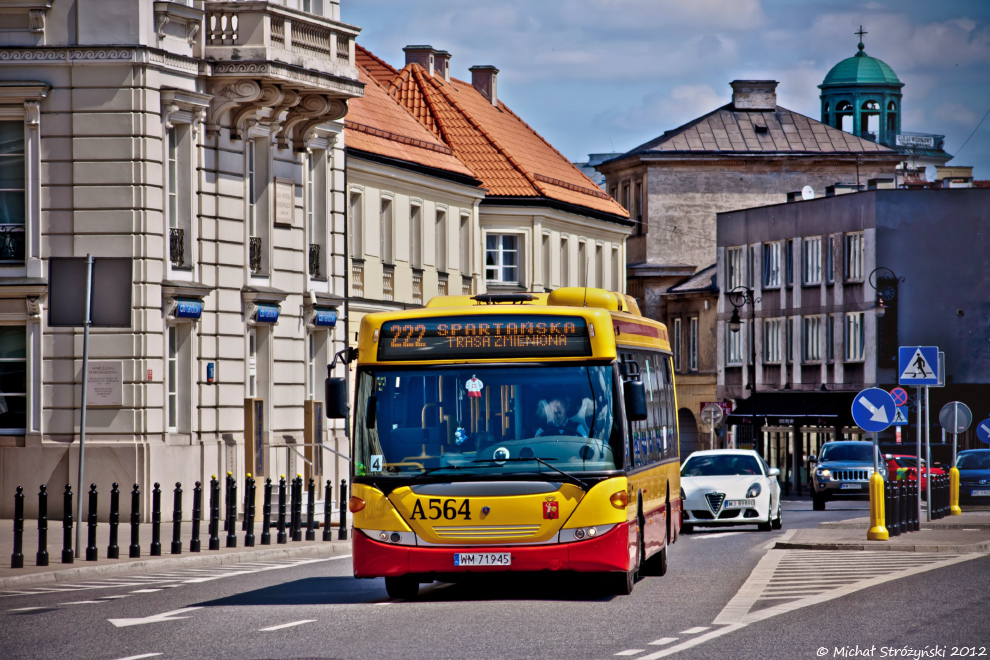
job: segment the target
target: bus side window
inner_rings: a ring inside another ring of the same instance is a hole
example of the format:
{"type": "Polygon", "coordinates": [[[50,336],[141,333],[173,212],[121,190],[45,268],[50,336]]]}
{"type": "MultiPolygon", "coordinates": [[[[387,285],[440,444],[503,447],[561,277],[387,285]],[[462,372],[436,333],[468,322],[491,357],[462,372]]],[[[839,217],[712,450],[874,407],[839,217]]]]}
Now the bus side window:
{"type": "Polygon", "coordinates": [[[662,435],[665,422],[663,415],[663,397],[661,384],[662,380],[659,368],[659,363],[655,354],[651,354],[645,358],[651,363],[651,386],[655,394],[650,402],[651,422],[653,430],[651,452],[651,462],[658,462],[662,456],[663,439],[662,435]]]}
{"type": "Polygon", "coordinates": [[[665,386],[666,402],[666,409],[668,414],[669,420],[668,432],[669,438],[667,445],[668,457],[674,457],[678,456],[679,438],[677,423],[675,395],[672,366],[670,357],[664,356],[661,360],[663,364],[663,374],[665,386]]]}

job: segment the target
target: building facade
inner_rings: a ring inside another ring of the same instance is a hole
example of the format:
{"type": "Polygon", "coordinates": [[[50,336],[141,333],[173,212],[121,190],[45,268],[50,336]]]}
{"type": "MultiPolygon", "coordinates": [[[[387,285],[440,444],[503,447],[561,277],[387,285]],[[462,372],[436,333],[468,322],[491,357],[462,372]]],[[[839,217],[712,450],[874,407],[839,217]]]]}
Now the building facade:
{"type": "MultiPolygon", "coordinates": [[[[3,383],[1,515],[10,516],[14,486],[45,483],[53,493],[76,481],[80,429],[82,328],[51,327],[48,302],[53,282],[48,280],[51,260],[67,257],[124,257],[132,263],[130,327],[91,330],[90,367],[109,373],[120,400],[90,400],[85,479],[106,488],[112,482],[138,484],[148,504],[152,482],[191,484],[230,470],[236,477],[303,473],[331,478],[347,473],[344,442],[342,429],[330,429],[319,414],[324,366],[347,339],[335,322],[345,294],[345,197],[342,129],[348,100],[361,96],[353,46],[359,29],[341,22],[336,0],[267,2],[153,2],[149,0],[80,0],[74,3],[6,3],[0,7],[0,130],[3,261],[0,271],[2,354],[17,376],[3,383]]],[[[105,290],[95,290],[94,307],[104,303],[105,290]]]]}
{"type": "MultiPolygon", "coordinates": [[[[850,416],[854,395],[868,386],[890,389],[898,384],[898,346],[938,346],[945,354],[945,387],[931,389],[930,434],[937,445],[940,436],[937,411],[948,401],[961,400],[977,412],[990,392],[990,359],[986,331],[990,318],[985,292],[990,280],[990,268],[981,256],[982,238],[990,230],[989,191],[975,188],[932,190],[876,190],[718,214],[718,278],[732,281],[736,277],[752,290],[753,302],[739,300],[723,289],[718,300],[718,395],[737,403],[728,420],[738,444],[752,445],[797,488],[807,480],[807,461],[827,439],[864,437],[850,416]],[[733,332],[734,313],[741,327],[733,332]]],[[[911,412],[902,442],[910,443],[916,435],[916,413],[911,412]]],[[[960,436],[961,448],[979,445],[973,429],[960,436]]],[[[880,434],[882,442],[895,442],[896,431],[893,427],[880,434]]],[[[933,454],[944,463],[946,446],[933,454]]]]}

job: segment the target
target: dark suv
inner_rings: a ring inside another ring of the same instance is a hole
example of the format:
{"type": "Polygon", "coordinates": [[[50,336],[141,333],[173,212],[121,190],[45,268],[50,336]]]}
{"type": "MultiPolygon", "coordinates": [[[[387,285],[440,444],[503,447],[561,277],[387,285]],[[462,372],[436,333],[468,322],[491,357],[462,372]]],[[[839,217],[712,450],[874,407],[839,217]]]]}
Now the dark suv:
{"type": "Polygon", "coordinates": [[[868,441],[835,441],[824,444],[818,457],[812,456],[810,460],[815,464],[812,482],[813,508],[817,511],[825,510],[826,502],[833,499],[858,499],[869,498],[869,480],[873,473],[874,459],[875,454],[881,476],[887,481],[887,472],[885,462],[879,453],[874,454],[873,443],[868,441]]]}

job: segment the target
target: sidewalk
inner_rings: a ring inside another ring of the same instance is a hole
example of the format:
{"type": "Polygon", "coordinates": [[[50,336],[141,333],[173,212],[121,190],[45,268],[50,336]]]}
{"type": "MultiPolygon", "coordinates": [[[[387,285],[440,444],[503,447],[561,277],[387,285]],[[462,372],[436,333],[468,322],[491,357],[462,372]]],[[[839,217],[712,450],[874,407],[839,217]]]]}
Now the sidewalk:
{"type": "Polygon", "coordinates": [[[818,523],[818,529],[798,529],[785,540],[777,541],[775,549],[852,550],[892,551],[937,553],[990,553],[990,512],[966,512],[958,516],[950,516],[931,522],[921,521],[921,531],[892,536],[886,541],[871,541],[866,539],[866,533],[869,528],[869,518],[857,518],[844,521],[818,523]]]}
{"type": "MultiPolygon", "coordinates": [[[[277,528],[271,528],[271,545],[261,545],[261,523],[255,523],[255,547],[245,548],[245,534],[238,520],[235,529],[237,548],[226,548],[226,532],[219,530],[220,550],[209,551],[208,524],[200,524],[201,552],[189,552],[192,529],[191,522],[183,523],[181,529],[182,554],[171,555],[172,521],[161,525],[161,557],[150,556],[152,533],[151,523],[142,523],[140,527],[141,558],[129,559],[130,525],[120,524],[118,532],[119,559],[106,559],[110,524],[100,523],[97,528],[98,561],[85,561],[88,528],[83,524],[81,539],[81,556],[75,558],[72,564],[61,564],[63,533],[61,521],[49,521],[48,538],[49,566],[37,567],[38,536],[36,520],[25,520],[23,546],[24,568],[10,569],[10,558],[13,551],[13,519],[2,519],[0,525],[0,588],[49,582],[65,582],[119,574],[186,567],[216,565],[299,557],[325,557],[350,553],[351,545],[349,540],[338,540],[338,527],[331,526],[331,541],[322,542],[323,528],[315,530],[316,540],[293,542],[287,526],[287,544],[277,544],[277,528]]],[[[302,532],[303,540],[306,533],[304,525],[302,532]]]]}

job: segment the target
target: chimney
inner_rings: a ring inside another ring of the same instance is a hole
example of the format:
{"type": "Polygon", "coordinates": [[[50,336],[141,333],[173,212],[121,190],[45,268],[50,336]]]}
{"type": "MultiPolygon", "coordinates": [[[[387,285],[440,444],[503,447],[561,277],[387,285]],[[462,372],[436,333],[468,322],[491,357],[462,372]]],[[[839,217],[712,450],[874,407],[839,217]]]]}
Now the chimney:
{"type": "Polygon", "coordinates": [[[497,68],[491,65],[477,65],[469,68],[472,75],[472,85],[487,99],[497,108],[497,75],[499,71],[497,68]]]}
{"type": "Polygon", "coordinates": [[[833,185],[826,187],[825,192],[826,197],[858,192],[860,188],[856,183],[850,183],[838,182],[833,185]]]}
{"type": "Polygon", "coordinates": [[[451,56],[449,52],[442,50],[435,53],[435,67],[437,75],[443,78],[446,82],[450,82],[450,60],[451,56]]]}
{"type": "Polygon", "coordinates": [[[431,45],[409,45],[403,48],[406,55],[406,65],[413,64],[418,64],[427,71],[430,76],[434,76],[435,50],[431,45]]]}
{"type": "Polygon", "coordinates": [[[730,84],[733,90],[733,105],[735,110],[767,110],[772,111],[776,109],[776,88],[779,82],[770,80],[734,80],[730,84]]]}
{"type": "Polygon", "coordinates": [[[867,183],[867,190],[873,190],[894,189],[895,187],[893,178],[876,178],[872,179],[869,179],[867,183]]]}

